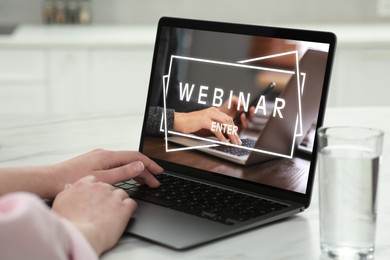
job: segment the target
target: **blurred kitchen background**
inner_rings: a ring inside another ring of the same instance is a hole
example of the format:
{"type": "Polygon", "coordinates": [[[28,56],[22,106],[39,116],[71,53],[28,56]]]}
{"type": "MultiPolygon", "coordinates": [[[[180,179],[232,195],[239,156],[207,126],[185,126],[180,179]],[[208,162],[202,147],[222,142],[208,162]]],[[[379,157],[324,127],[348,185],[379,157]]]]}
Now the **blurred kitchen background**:
{"type": "Polygon", "coordinates": [[[390,0],[325,0],[246,0],[242,1],[230,0],[142,0],[66,0],[0,0],[0,113],[94,113],[118,111],[136,113],[143,113],[149,79],[156,25],[160,16],[171,16],[265,25],[296,27],[332,31],[338,35],[338,43],[328,102],[329,106],[389,106],[390,87],[390,0]]]}

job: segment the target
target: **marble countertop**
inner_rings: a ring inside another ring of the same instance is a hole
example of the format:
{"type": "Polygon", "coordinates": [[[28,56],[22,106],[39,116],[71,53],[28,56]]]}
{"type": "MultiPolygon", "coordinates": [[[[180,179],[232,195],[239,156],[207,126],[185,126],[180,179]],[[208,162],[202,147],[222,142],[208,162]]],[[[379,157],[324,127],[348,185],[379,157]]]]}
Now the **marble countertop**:
{"type": "MultiPolygon", "coordinates": [[[[89,114],[87,115],[0,115],[0,167],[48,164],[64,160],[96,148],[100,148],[117,150],[124,149],[136,150],[138,147],[142,121],[142,114],[89,114]]],[[[102,256],[103,260],[126,259],[288,259],[306,260],[321,259],[319,246],[318,193],[317,183],[315,182],[311,206],[304,212],[293,217],[231,237],[184,252],[178,252],[129,236],[124,236],[116,247],[102,256]]],[[[361,125],[379,128],[385,132],[384,154],[382,158],[379,183],[377,235],[375,259],[380,260],[389,259],[390,251],[390,203],[387,199],[390,195],[390,140],[387,136],[390,132],[390,124],[387,119],[390,114],[390,107],[356,107],[354,108],[328,108],[325,119],[325,125],[361,125]]]]}
{"type": "MultiPolygon", "coordinates": [[[[104,47],[123,47],[146,46],[153,47],[157,25],[105,25],[101,24],[85,25],[54,25],[32,24],[20,24],[12,34],[8,35],[0,35],[0,47],[28,47],[44,46],[67,47],[81,46],[104,47]]],[[[390,41],[390,24],[272,24],[271,26],[275,26],[316,30],[321,30],[333,32],[338,36],[338,45],[342,47],[381,47],[388,48],[390,41]]]]}

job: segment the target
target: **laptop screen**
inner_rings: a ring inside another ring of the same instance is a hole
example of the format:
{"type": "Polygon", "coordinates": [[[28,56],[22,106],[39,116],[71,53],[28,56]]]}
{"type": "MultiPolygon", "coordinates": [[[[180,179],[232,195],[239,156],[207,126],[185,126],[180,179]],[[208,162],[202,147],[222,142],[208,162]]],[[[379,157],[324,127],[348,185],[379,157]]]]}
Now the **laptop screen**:
{"type": "Polygon", "coordinates": [[[307,194],[315,164],[315,131],[322,123],[335,41],[333,36],[326,33],[275,28],[217,23],[187,20],[179,22],[173,18],[161,18],[158,30],[147,104],[140,146],[140,151],[155,160],[195,171],[219,175],[252,183],[303,194],[307,194]]]}

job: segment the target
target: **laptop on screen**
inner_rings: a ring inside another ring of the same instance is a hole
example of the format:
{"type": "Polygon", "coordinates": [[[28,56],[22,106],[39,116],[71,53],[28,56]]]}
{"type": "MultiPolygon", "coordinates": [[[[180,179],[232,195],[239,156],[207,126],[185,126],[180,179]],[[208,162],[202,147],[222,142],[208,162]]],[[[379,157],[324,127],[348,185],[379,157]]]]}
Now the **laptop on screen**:
{"type": "MultiPolygon", "coordinates": [[[[284,106],[283,110],[286,110],[293,115],[298,115],[298,101],[297,94],[301,95],[301,109],[300,114],[304,122],[301,129],[302,133],[299,138],[296,134],[288,135],[281,133],[279,129],[287,130],[291,133],[295,133],[295,127],[299,122],[297,117],[285,115],[282,120],[274,116],[266,116],[266,113],[260,113],[259,117],[266,120],[264,123],[247,131],[244,129],[238,134],[241,139],[245,141],[244,145],[230,144],[225,144],[220,142],[214,137],[207,137],[208,141],[203,137],[197,138],[196,135],[187,136],[179,135],[172,135],[168,136],[168,141],[180,144],[187,147],[198,147],[199,150],[236,163],[246,165],[257,163],[279,157],[292,158],[294,154],[295,147],[300,145],[304,137],[308,135],[311,126],[317,119],[317,114],[312,111],[318,111],[324,77],[327,53],[320,50],[308,49],[299,61],[299,67],[301,74],[306,76],[301,78],[300,91],[295,77],[291,77],[284,88],[283,92],[280,96],[271,98],[274,100],[267,102],[268,106],[274,107],[276,97],[277,98],[288,101],[288,105],[284,106]],[[304,92],[305,84],[312,86],[304,92]],[[279,137],[283,134],[288,140],[279,137]],[[267,142],[271,142],[268,147],[272,148],[266,148],[267,142]],[[317,67],[322,65],[322,69],[317,67]],[[274,153],[277,149],[278,153],[274,153]]],[[[256,96],[253,103],[257,105],[259,97],[256,96]]],[[[275,88],[276,84],[272,81],[272,88],[275,88]]],[[[270,95],[267,87],[261,93],[265,91],[270,95]]],[[[288,53],[288,55],[295,55],[295,53],[288,53]]],[[[159,131],[164,132],[162,128],[159,131]]]]}
{"type": "Polygon", "coordinates": [[[166,170],[159,178],[162,187],[155,189],[145,187],[131,180],[117,185],[138,201],[138,210],[129,222],[126,233],[172,248],[180,250],[191,248],[257,227],[304,211],[310,204],[316,160],[316,148],[315,131],[322,125],[336,42],[335,34],[327,32],[237,24],[164,17],[159,20],[154,53],[151,74],[139,150],[160,164],[166,170]],[[223,148],[249,152],[243,163],[211,152],[223,148]],[[252,146],[245,146],[243,140],[250,137],[254,140],[252,146]],[[275,84],[271,91],[263,91],[271,83],[275,84]],[[237,137],[242,141],[238,144],[237,137]]]}

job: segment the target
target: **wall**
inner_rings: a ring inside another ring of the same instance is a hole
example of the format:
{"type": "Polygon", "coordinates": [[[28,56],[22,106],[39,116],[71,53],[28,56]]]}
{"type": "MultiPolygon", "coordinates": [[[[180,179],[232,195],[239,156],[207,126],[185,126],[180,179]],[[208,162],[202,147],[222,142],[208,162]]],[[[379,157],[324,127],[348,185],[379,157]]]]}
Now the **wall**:
{"type": "MultiPolygon", "coordinates": [[[[390,18],[380,17],[377,13],[376,7],[379,0],[330,0],[326,1],[312,0],[246,0],[242,1],[232,0],[146,0],[139,1],[132,0],[91,0],[93,7],[93,24],[119,24],[134,25],[147,24],[154,27],[161,16],[175,16],[224,21],[275,25],[280,24],[303,24],[317,26],[321,28],[336,28],[341,27],[340,39],[336,54],[328,104],[332,106],[377,105],[388,105],[390,92],[387,82],[388,68],[390,64],[390,29],[390,18]],[[370,86],[370,91],[366,93],[367,86],[370,86]]],[[[42,0],[0,0],[0,24],[19,23],[42,23],[41,14],[42,0]]],[[[150,60],[136,56],[146,62],[150,60]]],[[[48,28],[43,26],[36,27],[48,28]]]]}
{"type": "MultiPolygon", "coordinates": [[[[232,0],[144,0],[92,0],[93,18],[94,23],[116,24],[120,23],[129,24],[155,24],[160,16],[175,16],[249,23],[262,24],[289,23],[381,23],[390,22],[390,18],[381,17],[376,13],[377,0],[329,0],[325,1],[321,0],[246,0],[242,1],[232,0]]],[[[41,23],[41,12],[42,0],[0,0],[0,24],[19,23],[41,23]]]]}

